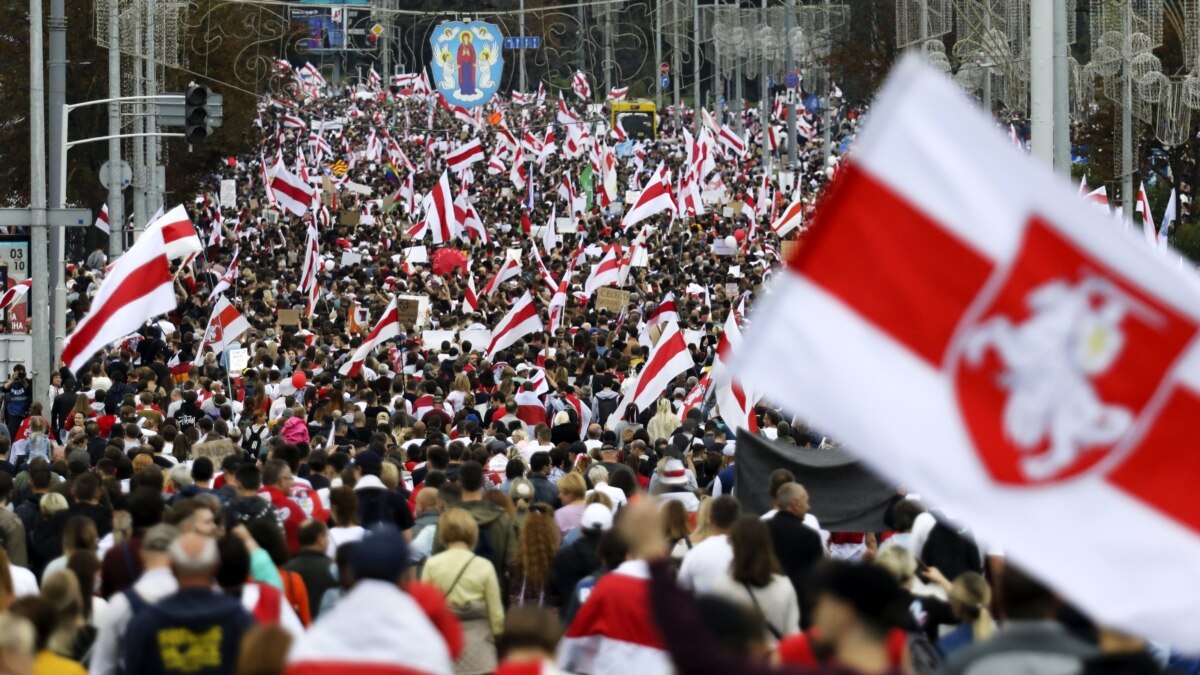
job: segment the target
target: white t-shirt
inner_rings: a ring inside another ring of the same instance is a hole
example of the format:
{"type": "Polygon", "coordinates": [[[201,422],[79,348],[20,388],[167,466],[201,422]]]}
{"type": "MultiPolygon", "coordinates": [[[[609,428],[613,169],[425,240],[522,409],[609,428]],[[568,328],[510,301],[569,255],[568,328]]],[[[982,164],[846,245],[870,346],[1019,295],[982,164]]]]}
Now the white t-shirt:
{"type": "Polygon", "coordinates": [[[733,552],[726,535],[713,535],[696,545],[684,556],[677,579],[681,586],[692,591],[697,595],[710,593],[717,579],[727,574],[733,557],[733,552]]]}
{"type": "Polygon", "coordinates": [[[25,568],[9,563],[9,570],[13,585],[13,592],[14,598],[19,598],[39,595],[40,591],[37,579],[33,572],[25,568]]]}
{"type": "Polygon", "coordinates": [[[362,540],[366,530],[361,526],[355,525],[348,527],[333,527],[329,529],[329,544],[327,548],[327,555],[332,560],[336,560],[336,553],[339,546],[343,544],[358,542],[362,540]]]}

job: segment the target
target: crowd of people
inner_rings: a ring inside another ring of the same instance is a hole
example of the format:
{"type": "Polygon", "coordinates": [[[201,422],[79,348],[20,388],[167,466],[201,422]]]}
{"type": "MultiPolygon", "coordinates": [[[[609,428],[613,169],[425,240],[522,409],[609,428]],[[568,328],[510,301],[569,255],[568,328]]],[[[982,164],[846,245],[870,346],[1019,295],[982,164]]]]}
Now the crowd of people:
{"type": "MultiPolygon", "coordinates": [[[[264,99],[256,128],[262,154],[231,158],[189,210],[206,250],[178,271],[176,311],[98,354],[79,372],[57,372],[44,400],[18,367],[4,386],[6,431],[0,444],[0,673],[31,673],[400,673],[917,673],[1153,673],[1170,666],[1200,673],[1198,664],[1072,613],[1051,591],[912,496],[897,493],[880,532],[828,532],[795,474],[780,468],[766,485],[737,484],[737,431],[695,390],[718,355],[722,328],[733,313],[740,321],[785,247],[769,226],[772,215],[796,199],[812,204],[835,172],[813,133],[794,170],[780,171],[779,150],[718,158],[705,180],[706,213],[655,214],[644,228],[621,228],[622,206],[585,196],[585,209],[557,196],[562,185],[580,187],[590,154],[554,150],[528,165],[526,190],[476,162],[460,182],[489,234],[435,247],[411,233],[419,216],[394,197],[411,174],[416,195],[426,194],[442,176],[446,152],[476,137],[489,157],[499,155],[501,128],[564,140],[566,124],[586,124],[591,136],[620,146],[619,183],[635,191],[661,165],[685,174],[695,110],[664,111],[656,138],[622,140],[599,111],[550,98],[489,104],[474,123],[401,86],[347,85],[264,99]],[[641,373],[655,338],[646,318],[670,295],[693,363],[643,409],[618,405],[641,373]],[[560,325],[491,354],[467,337],[489,329],[528,291],[544,313],[556,291],[546,275],[570,289],[560,325]],[[430,316],[372,354],[354,377],[339,373],[395,294],[427,298],[430,316]],[[264,177],[277,162],[306,165],[327,197],[303,219],[273,207],[264,177]],[[590,266],[615,246],[647,252],[620,284],[631,292],[624,307],[599,309],[584,290],[590,266]],[[221,353],[205,339],[216,286],[232,281],[223,292],[251,326],[221,353]],[[322,260],[311,314],[301,276],[309,220],[316,224],[322,260]],[[511,255],[523,262],[521,273],[486,293],[483,286],[511,255]],[[557,213],[570,225],[550,249],[530,225],[553,223],[557,213]],[[768,493],[773,510],[750,514],[736,497],[744,491],[768,493]],[[216,194],[221,180],[236,181],[236,206],[223,208],[216,194]],[[391,141],[415,165],[408,170],[386,159],[391,141]],[[245,368],[230,367],[233,348],[249,350],[245,368]],[[385,128],[391,137],[380,154],[369,149],[385,128]],[[746,199],[760,199],[754,219],[744,213],[746,199]],[[295,310],[299,323],[280,323],[281,313],[295,310]]],[[[818,454],[832,441],[762,400],[752,411],[754,434],[818,454]]],[[[70,323],[82,319],[108,262],[101,252],[70,270],[70,323]]],[[[843,104],[832,116],[837,154],[855,134],[861,109],[843,104]]],[[[716,123],[764,137],[757,111],[722,111],[716,123]]]]}

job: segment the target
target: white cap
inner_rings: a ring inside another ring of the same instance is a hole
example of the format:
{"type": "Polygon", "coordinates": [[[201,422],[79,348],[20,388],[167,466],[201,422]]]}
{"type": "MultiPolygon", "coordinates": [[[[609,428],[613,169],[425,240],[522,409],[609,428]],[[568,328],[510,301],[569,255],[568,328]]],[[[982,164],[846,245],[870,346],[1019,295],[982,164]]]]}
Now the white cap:
{"type": "Polygon", "coordinates": [[[593,503],[586,507],[580,521],[581,530],[606,531],[612,528],[613,518],[611,510],[603,504],[599,503],[593,503]]]}

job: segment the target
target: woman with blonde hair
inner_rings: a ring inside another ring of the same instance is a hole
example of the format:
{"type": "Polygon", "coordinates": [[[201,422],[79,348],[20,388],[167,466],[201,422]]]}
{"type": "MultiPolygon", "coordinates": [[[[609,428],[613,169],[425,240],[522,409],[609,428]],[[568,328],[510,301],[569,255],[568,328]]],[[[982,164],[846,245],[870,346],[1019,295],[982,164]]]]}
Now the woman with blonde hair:
{"type": "Polygon", "coordinates": [[[464,651],[454,665],[457,675],[480,675],[494,671],[497,665],[496,637],[504,631],[504,609],[496,570],[489,560],[474,553],[479,534],[478,526],[470,512],[456,508],[448,510],[438,519],[437,535],[446,549],[428,559],[422,571],[421,580],[440,589],[445,596],[446,603],[462,624],[464,651]]]}
{"type": "Polygon", "coordinates": [[[451,385],[451,391],[447,394],[446,399],[452,406],[455,413],[461,411],[466,404],[466,397],[470,395],[471,389],[471,385],[469,377],[465,373],[461,372],[455,378],[451,385]]]}
{"type": "MultiPolygon", "coordinates": [[[[943,600],[914,592],[918,582],[916,575],[917,567],[916,559],[908,549],[900,546],[889,546],[880,551],[875,558],[875,564],[887,570],[896,580],[907,597],[905,604],[915,627],[933,643],[937,641],[939,625],[956,625],[959,621],[952,612],[949,604],[943,600]]],[[[935,568],[928,568],[932,573],[928,575],[931,580],[940,575],[935,568]]]]}
{"type": "Polygon", "coordinates": [[[678,415],[673,411],[670,400],[664,397],[659,399],[657,406],[657,411],[648,424],[647,431],[651,444],[661,439],[670,439],[675,430],[680,426],[678,415]]]}
{"type": "Polygon", "coordinates": [[[510,607],[532,606],[558,608],[559,599],[550,593],[550,575],[560,539],[558,528],[553,518],[551,509],[547,504],[539,503],[531,506],[519,534],[517,552],[509,567],[508,578],[510,607]]]}
{"type": "MultiPolygon", "coordinates": [[[[954,616],[962,622],[938,640],[937,646],[945,659],[955,652],[988,639],[996,632],[996,624],[989,610],[992,597],[991,590],[987,582],[980,574],[973,572],[964,572],[957,577],[948,589],[949,603],[954,616]]],[[[941,577],[940,573],[930,574],[931,578],[941,577]]],[[[936,567],[930,570],[937,573],[936,567]]]]}
{"type": "Polygon", "coordinates": [[[692,546],[699,544],[713,534],[711,519],[712,498],[705,496],[701,496],[699,506],[696,512],[695,521],[695,525],[691,537],[692,546]]]}

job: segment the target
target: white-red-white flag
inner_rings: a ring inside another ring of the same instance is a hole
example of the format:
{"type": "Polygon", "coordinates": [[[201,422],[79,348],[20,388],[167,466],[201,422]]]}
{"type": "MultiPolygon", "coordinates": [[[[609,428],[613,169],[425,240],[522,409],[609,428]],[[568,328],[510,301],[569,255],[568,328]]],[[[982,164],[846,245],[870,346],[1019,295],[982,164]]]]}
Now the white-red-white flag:
{"type": "Polygon", "coordinates": [[[500,351],[514,344],[522,337],[544,330],[544,326],[537,307],[534,303],[532,295],[527,291],[513,306],[511,310],[502,318],[493,331],[491,340],[486,351],[486,358],[490,360],[500,351]]]}
{"type": "Polygon", "coordinates": [[[1141,222],[1143,235],[1147,242],[1151,247],[1155,247],[1157,243],[1156,229],[1147,194],[1144,183],[1141,183],[1137,195],[1135,207],[1135,213],[1141,214],[1141,222]]]}
{"type": "Polygon", "coordinates": [[[214,353],[219,354],[223,352],[238,340],[240,336],[249,331],[251,327],[248,321],[232,304],[229,300],[222,296],[217,299],[203,338],[196,350],[196,355],[192,365],[201,365],[204,361],[204,355],[207,348],[211,347],[214,353]]]}
{"type": "Polygon", "coordinates": [[[109,213],[107,203],[105,203],[100,211],[94,224],[96,227],[106,234],[111,234],[111,229],[109,221],[109,213]]]}
{"type": "Polygon", "coordinates": [[[612,245],[606,252],[598,264],[592,271],[584,285],[584,294],[590,297],[599,287],[618,284],[621,262],[619,246],[612,245]]]}
{"type": "Polygon", "coordinates": [[[629,91],[629,87],[615,87],[609,90],[608,101],[623,101],[627,96],[629,91]]]}
{"type": "Polygon", "coordinates": [[[209,302],[233,286],[238,276],[239,264],[236,252],[229,266],[218,282],[213,288],[209,298],[209,302]]]}
{"type": "Polygon", "coordinates": [[[461,145],[446,155],[446,159],[447,165],[450,171],[457,173],[464,171],[472,164],[481,160],[484,158],[484,151],[481,142],[477,137],[461,145]]]}
{"type": "Polygon", "coordinates": [[[270,190],[277,204],[282,208],[299,217],[303,217],[312,201],[314,189],[308,182],[297,175],[292,173],[283,165],[276,165],[275,173],[270,183],[270,190]]]}
{"type": "MultiPolygon", "coordinates": [[[[94,354],[113,341],[138,330],[144,322],[176,308],[174,284],[164,235],[169,231],[174,232],[181,228],[148,228],[123,255],[113,263],[92,300],[89,310],[63,344],[62,360],[71,371],[78,372],[94,354]]],[[[177,207],[166,215],[181,211],[183,207],[177,207]]],[[[189,222],[187,224],[194,238],[195,233],[189,222]]]]}
{"type": "Polygon", "coordinates": [[[363,364],[371,352],[381,344],[400,335],[401,330],[396,299],[394,295],[379,320],[367,335],[350,360],[342,364],[338,371],[342,376],[355,377],[361,373],[363,364]]]}
{"type": "Polygon", "coordinates": [[[581,71],[576,71],[573,76],[572,81],[572,88],[575,94],[585,101],[591,99],[591,89],[586,74],[581,71]]]}
{"type": "Polygon", "coordinates": [[[663,212],[677,213],[677,208],[671,193],[670,172],[664,162],[658,168],[653,176],[640,193],[632,206],[625,214],[622,220],[622,227],[626,229],[648,218],[663,212]]]}
{"type": "Polygon", "coordinates": [[[458,236],[460,228],[455,215],[448,173],[444,172],[439,180],[422,201],[425,222],[433,236],[433,243],[437,245],[443,244],[458,236]]]}
{"type": "Polygon", "coordinates": [[[32,279],[26,279],[6,289],[0,297],[0,311],[4,311],[22,299],[32,287],[32,279]]]}
{"type": "Polygon", "coordinates": [[[742,336],[737,320],[737,314],[730,310],[718,343],[717,353],[710,371],[714,388],[714,396],[717,412],[733,430],[744,429],[757,434],[758,428],[754,413],[755,400],[743,387],[735,377],[735,373],[729,365],[735,353],[741,348],[742,336]]]}
{"type": "Polygon", "coordinates": [[[473,271],[468,274],[468,282],[466,287],[462,304],[462,309],[464,314],[468,314],[472,312],[478,311],[479,302],[476,289],[473,271]]]}
{"type": "Polygon", "coordinates": [[[631,389],[622,400],[617,409],[609,419],[608,425],[613,426],[622,419],[624,411],[629,405],[633,405],[638,411],[643,411],[657,400],[675,377],[694,368],[695,364],[682,333],[676,322],[669,322],[664,325],[662,333],[652,348],[649,356],[631,389]]]}
{"type": "Polygon", "coordinates": [[[177,205],[169,211],[163,213],[161,208],[145,229],[143,236],[149,233],[158,233],[164,244],[164,250],[169,260],[183,259],[200,252],[203,247],[200,239],[183,205],[177,205]]]}
{"type": "Polygon", "coordinates": [[[518,277],[521,272],[521,262],[512,258],[506,258],[495,275],[489,280],[484,289],[484,295],[489,297],[495,293],[505,281],[518,277]]]}
{"type": "Polygon", "coordinates": [[[776,221],[771,224],[771,229],[778,237],[783,237],[792,230],[803,226],[803,210],[804,204],[800,201],[793,201],[784,210],[776,221]]]}
{"type": "Polygon", "coordinates": [[[1200,652],[1200,586],[1193,582],[1200,565],[1200,501],[1193,496],[1200,465],[1191,426],[1200,413],[1200,289],[1193,273],[1180,270],[1076,198],[1075,187],[1008,144],[991,119],[940,73],[910,57],[901,63],[873,104],[872,121],[822,203],[803,250],[792,256],[758,306],[732,365],[746,386],[836,436],[878,472],[942,507],[1097,622],[1171,644],[1182,651],[1200,652]]]}
{"type": "Polygon", "coordinates": [[[723,125],[718,135],[718,141],[722,148],[726,150],[727,155],[740,159],[745,157],[747,150],[747,145],[744,139],[733,128],[728,125],[723,125]]]}
{"type": "Polygon", "coordinates": [[[653,326],[658,324],[672,321],[678,322],[680,318],[678,312],[676,303],[674,293],[670,292],[665,295],[660,303],[646,316],[645,321],[648,326],[653,326]]]}

